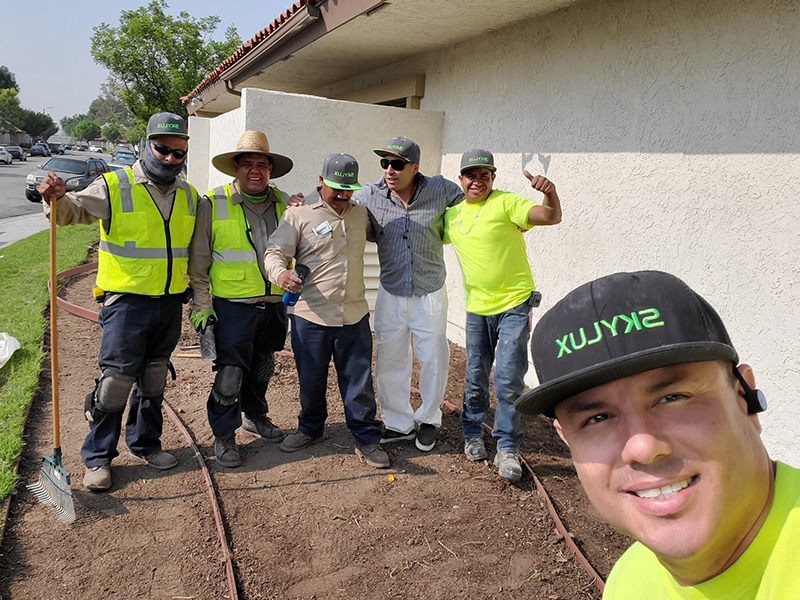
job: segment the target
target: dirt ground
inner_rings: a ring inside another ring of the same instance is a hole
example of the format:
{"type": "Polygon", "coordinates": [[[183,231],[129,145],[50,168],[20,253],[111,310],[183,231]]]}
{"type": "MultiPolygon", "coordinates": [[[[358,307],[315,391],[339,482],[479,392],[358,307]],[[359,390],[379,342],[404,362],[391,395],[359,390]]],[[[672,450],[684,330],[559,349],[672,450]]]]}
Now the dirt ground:
{"type": "MultiPolygon", "coordinates": [[[[410,441],[388,446],[393,468],[384,472],[367,467],[353,452],[353,439],[346,428],[334,370],[329,374],[329,418],[324,442],[291,455],[249,433],[237,432],[244,465],[236,469],[217,468],[213,456],[213,438],[205,417],[205,400],[212,381],[211,365],[196,359],[173,358],[179,379],[168,384],[165,397],[188,427],[206,458],[218,491],[241,598],[341,599],[393,598],[427,599],[506,598],[587,599],[601,596],[559,538],[530,478],[513,485],[498,477],[489,462],[472,464],[463,456],[459,416],[446,412],[435,449],[423,454],[410,441]]],[[[163,445],[181,461],[177,469],[159,473],[127,455],[124,445],[113,465],[113,487],[108,494],[92,494],[82,487],[83,468],[79,453],[87,428],[82,412],[84,397],[92,387],[100,338],[100,326],[59,310],[59,375],[64,463],[71,474],[77,519],[71,526],[58,522],[52,509],[39,505],[23,485],[36,479],[41,455],[52,453],[49,365],[43,374],[41,389],[33,401],[20,470],[22,481],[13,500],[7,530],[0,551],[0,599],[111,598],[220,599],[228,595],[212,513],[197,462],[173,423],[165,418],[163,445]]],[[[629,542],[601,522],[583,494],[567,452],[546,418],[524,418],[526,436],[521,450],[545,486],[565,524],[596,570],[604,577],[629,542]]],[[[292,357],[280,357],[268,394],[271,418],[286,430],[295,426],[299,407],[296,373],[292,357]]],[[[464,350],[452,345],[447,400],[460,406],[464,365],[464,350]]],[[[72,278],[61,294],[75,304],[93,307],[90,290],[94,274],[72,278]]],[[[186,322],[181,345],[199,343],[186,322]]]]}

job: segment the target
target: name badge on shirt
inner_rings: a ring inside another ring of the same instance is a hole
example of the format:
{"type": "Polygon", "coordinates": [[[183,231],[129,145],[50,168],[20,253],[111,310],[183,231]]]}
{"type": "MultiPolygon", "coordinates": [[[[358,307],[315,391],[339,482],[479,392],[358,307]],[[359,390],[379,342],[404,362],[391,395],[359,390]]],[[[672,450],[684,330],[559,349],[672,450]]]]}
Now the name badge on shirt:
{"type": "Polygon", "coordinates": [[[328,234],[332,232],[332,228],[329,222],[327,220],[320,224],[311,230],[318,236],[328,234]]]}

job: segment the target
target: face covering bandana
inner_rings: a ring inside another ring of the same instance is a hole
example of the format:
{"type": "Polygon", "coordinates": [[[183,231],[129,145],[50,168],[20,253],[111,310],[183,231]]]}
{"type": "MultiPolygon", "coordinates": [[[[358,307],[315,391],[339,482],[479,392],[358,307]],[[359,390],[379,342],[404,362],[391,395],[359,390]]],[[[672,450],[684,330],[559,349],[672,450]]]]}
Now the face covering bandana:
{"type": "Polygon", "coordinates": [[[184,164],[183,162],[176,164],[170,164],[160,160],[156,157],[152,149],[149,139],[145,146],[145,156],[142,165],[144,172],[148,179],[161,186],[168,186],[172,184],[177,176],[182,171],[184,164]]]}

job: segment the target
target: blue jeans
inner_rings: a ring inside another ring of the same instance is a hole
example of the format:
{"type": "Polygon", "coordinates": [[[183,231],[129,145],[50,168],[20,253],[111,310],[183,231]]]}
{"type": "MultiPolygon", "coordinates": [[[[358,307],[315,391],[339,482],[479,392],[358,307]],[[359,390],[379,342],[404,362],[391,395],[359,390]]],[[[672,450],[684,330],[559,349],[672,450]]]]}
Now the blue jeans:
{"type": "Polygon", "coordinates": [[[492,364],[496,363],[493,380],[497,403],[495,414],[493,434],[497,441],[497,449],[517,450],[522,438],[520,415],[512,405],[522,393],[524,386],[524,377],[528,368],[528,319],[530,308],[527,300],[522,304],[497,315],[483,316],[466,312],[466,345],[467,359],[462,414],[461,419],[464,438],[482,437],[481,423],[489,407],[489,387],[492,364]]]}
{"type": "Polygon", "coordinates": [[[377,443],[382,435],[382,422],[376,419],[377,410],[371,371],[372,351],[372,336],[369,325],[369,315],[365,315],[359,323],[338,327],[318,325],[295,315],[290,315],[292,348],[294,353],[299,381],[301,410],[298,420],[298,430],[313,439],[323,435],[325,422],[328,416],[326,395],[327,389],[328,367],[332,356],[337,373],[340,394],[343,400],[346,424],[356,439],[363,444],[377,443]]]}

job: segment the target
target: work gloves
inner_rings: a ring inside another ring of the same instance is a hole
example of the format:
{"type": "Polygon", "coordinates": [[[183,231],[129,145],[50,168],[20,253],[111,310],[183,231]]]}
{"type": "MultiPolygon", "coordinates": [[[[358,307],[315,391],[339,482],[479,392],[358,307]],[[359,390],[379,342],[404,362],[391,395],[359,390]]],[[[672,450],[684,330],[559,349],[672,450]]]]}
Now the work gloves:
{"type": "Polygon", "coordinates": [[[208,325],[212,325],[218,320],[215,311],[211,308],[206,309],[195,309],[190,312],[189,319],[191,324],[199,334],[205,333],[206,328],[208,325]]]}

